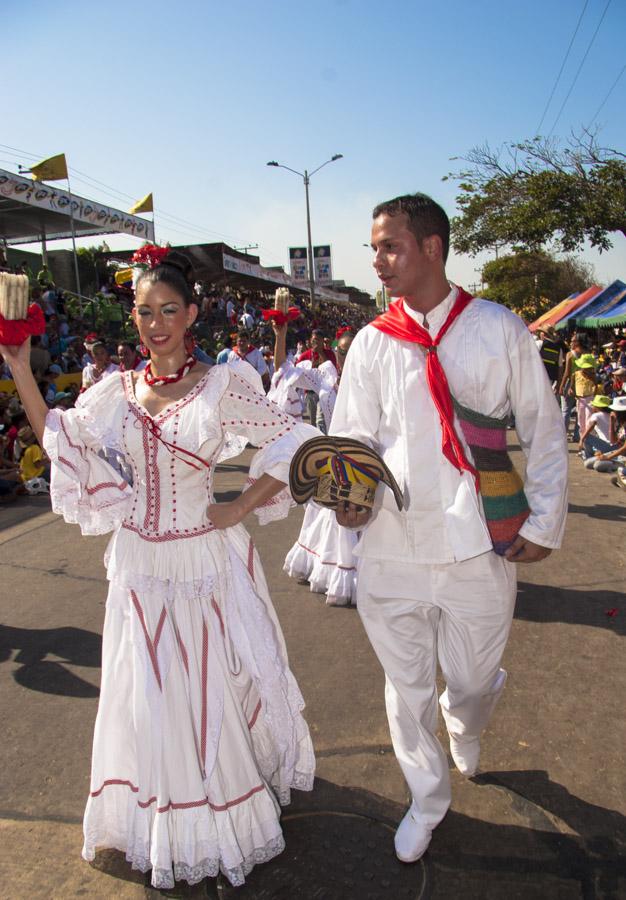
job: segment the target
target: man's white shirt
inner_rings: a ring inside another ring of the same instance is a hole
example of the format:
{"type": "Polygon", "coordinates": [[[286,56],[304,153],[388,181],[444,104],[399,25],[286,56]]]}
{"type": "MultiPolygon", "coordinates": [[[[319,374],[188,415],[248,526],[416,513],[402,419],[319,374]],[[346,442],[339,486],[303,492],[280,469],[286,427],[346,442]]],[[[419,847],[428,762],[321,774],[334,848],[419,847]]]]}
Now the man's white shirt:
{"type": "MultiPolygon", "coordinates": [[[[399,513],[389,489],[379,486],[374,514],[354,553],[371,558],[434,564],[461,561],[491,550],[492,546],[472,474],[458,471],[442,454],[442,432],[438,414],[426,383],[426,350],[416,343],[398,340],[369,325],[357,334],[346,360],[332,422],[332,433],[359,439],[379,451],[404,490],[405,510],[399,513]]],[[[533,339],[523,322],[507,308],[477,298],[470,303],[444,337],[437,351],[453,396],[465,407],[500,420],[513,412],[519,441],[527,458],[525,492],[532,512],[519,534],[550,549],[561,545],[566,510],[567,450],[561,416],[533,339]]],[[[458,295],[455,289],[427,316],[430,334],[435,338],[458,295]]],[[[423,326],[425,317],[405,306],[407,313],[423,326]]],[[[456,432],[472,459],[456,419],[456,432]]]]}

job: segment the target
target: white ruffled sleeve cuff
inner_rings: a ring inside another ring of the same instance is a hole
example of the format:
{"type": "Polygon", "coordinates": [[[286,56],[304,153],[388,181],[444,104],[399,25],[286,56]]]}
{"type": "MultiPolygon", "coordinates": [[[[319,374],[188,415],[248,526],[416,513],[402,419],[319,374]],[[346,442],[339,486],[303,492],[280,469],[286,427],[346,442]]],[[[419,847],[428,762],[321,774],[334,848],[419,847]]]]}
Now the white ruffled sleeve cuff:
{"type": "Polygon", "coordinates": [[[85,428],[78,410],[67,411],[51,410],[47,415],[43,441],[43,446],[51,461],[51,480],[50,489],[52,509],[69,523],[78,524],[83,535],[105,534],[115,529],[121,521],[132,494],[132,489],[118,471],[101,457],[85,438],[85,428]]]}
{"type": "Polygon", "coordinates": [[[255,510],[260,524],[284,518],[295,504],[288,489],[290,463],[293,456],[302,443],[313,438],[320,436],[320,432],[312,426],[304,423],[298,423],[288,432],[278,439],[267,444],[255,454],[250,467],[248,484],[252,484],[260,478],[262,474],[267,474],[284,483],[285,487],[277,494],[255,510]]]}

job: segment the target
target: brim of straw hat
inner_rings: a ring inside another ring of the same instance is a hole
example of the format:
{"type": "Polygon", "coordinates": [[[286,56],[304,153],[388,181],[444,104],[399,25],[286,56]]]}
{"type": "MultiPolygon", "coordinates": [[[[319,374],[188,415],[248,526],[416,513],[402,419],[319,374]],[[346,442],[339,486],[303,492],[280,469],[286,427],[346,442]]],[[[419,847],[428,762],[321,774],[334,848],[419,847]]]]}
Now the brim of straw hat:
{"type": "MultiPolygon", "coordinates": [[[[309,440],[301,445],[294,455],[290,467],[289,488],[295,502],[301,504],[315,497],[317,503],[335,509],[342,498],[350,501],[352,497],[329,497],[321,498],[318,491],[321,475],[320,471],[331,457],[341,454],[347,456],[357,464],[365,466],[375,479],[387,485],[392,491],[399,510],[403,508],[402,492],[393,475],[378,453],[359,441],[342,437],[323,436],[309,440]]],[[[361,505],[367,505],[360,497],[351,501],[361,505]]],[[[362,485],[357,485],[355,495],[359,493],[358,489],[362,485]]]]}

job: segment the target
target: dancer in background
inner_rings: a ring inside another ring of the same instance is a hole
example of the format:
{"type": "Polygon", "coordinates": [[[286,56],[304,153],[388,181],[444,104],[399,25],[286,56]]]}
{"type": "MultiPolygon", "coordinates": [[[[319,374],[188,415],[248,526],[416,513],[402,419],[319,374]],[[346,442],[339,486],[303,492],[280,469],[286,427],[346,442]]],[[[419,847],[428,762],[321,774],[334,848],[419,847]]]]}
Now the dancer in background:
{"type": "Polygon", "coordinates": [[[90,793],[84,820],[84,859],[93,860],[98,849],[120,848],[134,868],[148,872],[155,888],[172,888],[176,879],[195,883],[222,870],[233,885],[241,885],[254,865],[275,857],[285,847],[279,821],[280,805],[289,802],[291,788],[312,789],[314,758],[299,689],[289,668],[285,646],[257,553],[241,521],[255,509],[262,521],[284,516],[291,502],[286,486],[291,455],[303,440],[319,432],[290,418],[259,394],[227,364],[207,369],[186,352],[185,335],[197,315],[188,261],[175,252],[138,279],[133,316],[151,359],[143,371],[114,372],[87,390],[71,411],[47,410],[29,367],[29,343],[0,349],[10,361],[17,388],[34,431],[52,460],[52,508],[87,534],[113,533],[106,556],[109,585],[103,639],[102,685],[94,739],[90,793]],[[250,468],[250,487],[230,503],[213,502],[213,478],[218,461],[240,453],[248,442],[259,448],[250,468]],[[102,449],[123,453],[133,472],[132,487],[104,460],[102,449]]]}
{"type": "MultiPolygon", "coordinates": [[[[352,554],[359,534],[339,525],[333,510],[322,507],[310,500],[306,506],[302,527],[297,539],[285,559],[284,570],[289,576],[299,581],[308,581],[312,592],[326,594],[326,603],[330,606],[347,606],[356,599],[356,566],[352,554]]],[[[302,388],[314,391],[318,396],[318,409],[324,414],[325,434],[330,426],[342,369],[354,336],[350,329],[342,329],[338,336],[336,350],[337,370],[329,360],[313,369],[309,360],[294,365],[286,359],[286,325],[280,328],[274,322],[276,374],[269,397],[275,396],[282,409],[293,409],[299,401],[297,391],[302,388]]]]}

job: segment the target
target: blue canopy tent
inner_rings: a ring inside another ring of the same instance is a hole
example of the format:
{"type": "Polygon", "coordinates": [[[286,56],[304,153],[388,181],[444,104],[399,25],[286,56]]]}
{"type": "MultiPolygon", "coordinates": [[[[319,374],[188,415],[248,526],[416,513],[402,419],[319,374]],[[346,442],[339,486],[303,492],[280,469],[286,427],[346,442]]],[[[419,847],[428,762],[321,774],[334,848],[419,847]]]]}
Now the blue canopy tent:
{"type": "Polygon", "coordinates": [[[595,315],[588,314],[585,309],[585,317],[577,323],[580,327],[594,327],[599,328],[606,327],[608,328],[626,324],[626,284],[623,289],[602,311],[597,311],[595,315]]]}
{"type": "Polygon", "coordinates": [[[560,321],[556,326],[558,330],[565,328],[596,328],[605,327],[609,328],[626,322],[626,284],[618,279],[592,298],[585,304],[560,321]]]}

